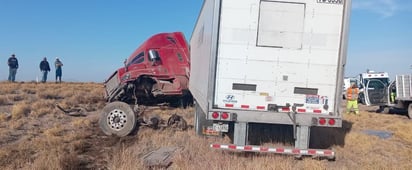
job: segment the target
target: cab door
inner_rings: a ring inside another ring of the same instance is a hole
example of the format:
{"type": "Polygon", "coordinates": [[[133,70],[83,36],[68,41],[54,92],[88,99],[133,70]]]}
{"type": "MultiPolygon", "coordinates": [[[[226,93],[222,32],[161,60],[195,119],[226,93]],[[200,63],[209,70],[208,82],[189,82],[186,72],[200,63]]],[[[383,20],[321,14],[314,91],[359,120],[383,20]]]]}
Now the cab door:
{"type": "Polygon", "coordinates": [[[388,105],[388,101],[389,97],[388,93],[388,89],[387,85],[383,82],[379,80],[373,79],[372,79],[367,82],[367,83],[364,90],[365,94],[365,100],[367,105],[376,105],[380,106],[384,105],[388,105]]]}

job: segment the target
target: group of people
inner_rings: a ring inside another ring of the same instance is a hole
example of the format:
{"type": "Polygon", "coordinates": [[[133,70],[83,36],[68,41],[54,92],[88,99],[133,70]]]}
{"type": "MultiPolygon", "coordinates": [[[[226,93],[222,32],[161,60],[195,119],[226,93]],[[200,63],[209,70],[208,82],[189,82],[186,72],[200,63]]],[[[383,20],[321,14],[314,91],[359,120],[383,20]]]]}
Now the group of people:
{"type": "MultiPolygon", "coordinates": [[[[10,58],[8,60],[9,72],[8,81],[13,82],[15,82],[16,73],[19,66],[17,58],[16,59],[15,54],[12,54],[10,58]]],[[[49,72],[51,71],[49,63],[46,57],[44,57],[39,66],[42,73],[42,77],[41,82],[45,83],[47,80],[48,71],[49,72]]],[[[56,83],[61,83],[62,72],[62,68],[63,64],[60,60],[60,59],[56,57],[55,64],[56,72],[56,83]]]]}

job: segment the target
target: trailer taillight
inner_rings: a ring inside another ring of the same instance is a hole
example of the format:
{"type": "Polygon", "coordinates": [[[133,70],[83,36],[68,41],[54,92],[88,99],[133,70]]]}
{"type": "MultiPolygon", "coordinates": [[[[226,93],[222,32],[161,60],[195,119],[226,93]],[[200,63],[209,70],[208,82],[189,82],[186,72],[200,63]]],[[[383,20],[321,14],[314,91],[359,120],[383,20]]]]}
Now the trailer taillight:
{"type": "Polygon", "coordinates": [[[229,118],[229,114],[227,112],[223,112],[221,115],[221,118],[224,119],[228,119],[229,118]]]}
{"type": "Polygon", "coordinates": [[[324,118],[320,118],[319,121],[320,126],[321,125],[325,125],[326,123],[326,119],[324,118]]]}
{"type": "Polygon", "coordinates": [[[219,117],[219,113],[217,112],[213,112],[212,114],[212,118],[217,119],[219,117]]]}
{"type": "Polygon", "coordinates": [[[290,112],[290,108],[288,107],[282,107],[282,111],[285,112],[290,112]]]}
{"type": "Polygon", "coordinates": [[[328,123],[330,124],[328,125],[335,125],[336,121],[333,119],[329,119],[328,123]]]}

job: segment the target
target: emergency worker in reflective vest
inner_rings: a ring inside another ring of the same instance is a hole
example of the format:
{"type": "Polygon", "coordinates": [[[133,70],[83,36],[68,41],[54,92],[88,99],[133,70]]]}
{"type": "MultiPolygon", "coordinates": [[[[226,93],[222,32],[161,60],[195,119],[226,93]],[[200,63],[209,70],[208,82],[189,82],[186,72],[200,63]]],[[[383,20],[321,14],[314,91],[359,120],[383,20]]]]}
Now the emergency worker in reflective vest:
{"type": "Polygon", "coordinates": [[[346,112],[350,114],[352,107],[356,115],[359,115],[358,102],[359,89],[358,88],[355,83],[352,83],[350,87],[347,89],[346,93],[347,103],[347,107],[346,112]]]}

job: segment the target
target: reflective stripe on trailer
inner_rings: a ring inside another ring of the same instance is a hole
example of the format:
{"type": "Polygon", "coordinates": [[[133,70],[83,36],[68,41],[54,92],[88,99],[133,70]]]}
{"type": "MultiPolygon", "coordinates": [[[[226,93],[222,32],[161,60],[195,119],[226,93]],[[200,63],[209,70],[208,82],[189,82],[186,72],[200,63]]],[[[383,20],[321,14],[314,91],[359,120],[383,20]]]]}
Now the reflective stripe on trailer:
{"type": "MultiPolygon", "coordinates": [[[[254,107],[250,105],[244,104],[239,105],[231,104],[225,104],[224,108],[228,108],[233,109],[235,108],[243,110],[257,110],[266,111],[266,107],[264,106],[256,106],[254,107]]],[[[329,114],[326,112],[324,112],[320,109],[311,109],[301,108],[297,108],[296,111],[298,113],[305,113],[322,114],[329,114]]],[[[287,113],[292,111],[291,107],[283,107],[279,108],[278,112],[287,113]]]]}
{"type": "Polygon", "coordinates": [[[240,105],[240,107],[236,105],[228,103],[226,103],[224,107],[227,108],[234,109],[232,108],[237,108],[239,107],[240,109],[247,110],[253,109],[258,110],[266,110],[266,107],[264,106],[257,106],[253,107],[250,105],[248,105],[244,104],[240,105]]]}
{"type": "Polygon", "coordinates": [[[331,150],[311,149],[307,149],[287,148],[277,148],[261,146],[252,146],[254,145],[241,146],[230,144],[232,145],[215,144],[211,144],[210,147],[216,149],[220,149],[238,151],[260,152],[271,153],[285,154],[296,155],[305,155],[314,156],[325,157],[334,158],[335,156],[335,152],[331,150]]]}

